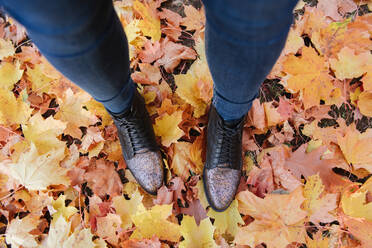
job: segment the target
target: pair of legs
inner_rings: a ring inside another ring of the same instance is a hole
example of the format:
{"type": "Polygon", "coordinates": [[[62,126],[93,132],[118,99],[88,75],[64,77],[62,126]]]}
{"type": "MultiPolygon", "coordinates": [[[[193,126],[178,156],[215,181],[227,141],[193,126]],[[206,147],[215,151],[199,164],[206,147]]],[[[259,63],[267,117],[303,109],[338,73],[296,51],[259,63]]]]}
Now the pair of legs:
{"type": "MultiPolygon", "coordinates": [[[[129,106],[135,87],[130,79],[129,56],[126,36],[116,15],[110,0],[64,0],[59,1],[37,0],[0,0],[0,5],[19,22],[25,26],[30,36],[45,57],[61,72],[72,81],[88,92],[98,101],[103,103],[106,108],[116,113],[120,112],[129,106]]],[[[284,0],[280,1],[272,0],[257,1],[249,0],[245,1],[235,0],[204,0],[207,20],[206,27],[206,49],[208,62],[214,81],[214,95],[213,102],[219,114],[225,119],[238,119],[247,113],[260,85],[273,66],[285,42],[289,27],[292,22],[292,10],[297,0],[284,0]]]]}
{"type": "MultiPolygon", "coordinates": [[[[46,58],[61,72],[72,81],[92,95],[95,99],[103,104],[113,117],[118,130],[120,140],[128,167],[140,183],[148,192],[155,193],[162,180],[161,158],[155,144],[151,126],[143,102],[135,89],[135,85],[130,78],[129,57],[127,40],[120,22],[114,11],[111,0],[62,0],[58,1],[38,0],[0,0],[0,4],[8,13],[25,26],[31,38],[46,58]],[[133,127],[138,126],[138,130],[148,130],[148,133],[133,131],[133,127]],[[127,112],[134,107],[141,111],[127,112]]],[[[234,197],[241,174],[241,133],[244,122],[242,118],[249,110],[252,102],[257,95],[259,86],[271,69],[283,48],[292,19],[292,10],[297,0],[264,0],[260,1],[248,0],[204,0],[207,21],[205,39],[207,59],[214,83],[214,93],[208,126],[207,159],[204,170],[204,179],[207,197],[214,209],[224,211],[234,197]]]]}

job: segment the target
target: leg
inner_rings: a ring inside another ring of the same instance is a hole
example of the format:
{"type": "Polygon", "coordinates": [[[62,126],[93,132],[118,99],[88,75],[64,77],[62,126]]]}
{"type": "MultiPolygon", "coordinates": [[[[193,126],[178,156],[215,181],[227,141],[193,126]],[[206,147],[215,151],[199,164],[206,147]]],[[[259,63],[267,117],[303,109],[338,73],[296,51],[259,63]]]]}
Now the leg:
{"type": "Polygon", "coordinates": [[[248,0],[244,1],[234,0],[230,1],[218,0],[204,0],[207,21],[206,26],[206,50],[208,63],[214,82],[214,92],[213,103],[220,115],[226,120],[238,119],[247,113],[251,106],[252,102],[257,95],[258,89],[276,61],[285,43],[289,28],[292,22],[292,11],[298,0],[285,0],[281,1],[269,0],[260,1],[248,0]]]}
{"type": "Polygon", "coordinates": [[[250,108],[252,102],[256,96],[260,85],[273,66],[283,48],[292,19],[292,10],[296,3],[296,0],[284,0],[280,1],[270,0],[257,1],[253,0],[242,1],[238,0],[204,0],[207,21],[206,28],[206,51],[208,63],[214,82],[214,94],[210,111],[208,124],[206,161],[204,166],[203,179],[206,195],[211,207],[217,211],[224,211],[233,200],[241,177],[242,161],[242,132],[244,124],[244,117],[250,108]]]}
{"type": "Polygon", "coordinates": [[[133,83],[130,79],[129,56],[127,41],[121,24],[113,8],[112,1],[106,0],[67,0],[59,1],[37,0],[33,1],[21,0],[0,0],[0,4],[4,6],[5,10],[18,21],[25,26],[32,40],[38,47],[44,56],[62,73],[72,81],[92,95],[96,100],[103,103],[108,110],[116,113],[121,112],[129,106],[135,88],[133,83]]]}
{"type": "Polygon", "coordinates": [[[41,0],[0,0],[6,11],[26,27],[31,38],[43,54],[54,66],[75,83],[92,95],[95,99],[103,103],[110,113],[118,130],[118,135],[126,164],[139,184],[150,194],[156,194],[163,182],[164,177],[162,159],[156,142],[151,120],[147,112],[143,98],[135,89],[134,83],[130,79],[129,57],[127,40],[121,24],[114,10],[111,0],[61,0],[57,1],[41,0]]]}

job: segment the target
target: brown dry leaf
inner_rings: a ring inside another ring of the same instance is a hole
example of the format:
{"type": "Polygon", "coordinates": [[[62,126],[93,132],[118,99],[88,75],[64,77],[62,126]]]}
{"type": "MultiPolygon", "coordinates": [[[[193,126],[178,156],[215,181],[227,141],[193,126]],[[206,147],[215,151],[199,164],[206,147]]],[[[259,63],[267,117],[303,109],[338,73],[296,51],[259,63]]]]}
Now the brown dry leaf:
{"type": "Polygon", "coordinates": [[[143,50],[138,54],[138,58],[144,63],[151,63],[158,59],[164,55],[164,50],[161,49],[160,45],[161,44],[157,41],[153,43],[149,40],[144,44],[144,50],[143,50]]]}
{"type": "Polygon", "coordinates": [[[179,26],[182,20],[182,17],[177,13],[168,9],[164,8],[163,8],[161,12],[158,12],[158,16],[162,19],[166,19],[167,22],[176,27],[179,26]]]}
{"type": "Polygon", "coordinates": [[[266,126],[266,120],[265,111],[263,105],[261,104],[260,103],[259,99],[255,99],[252,104],[252,106],[248,114],[249,120],[249,122],[245,125],[251,125],[263,131],[266,126]]]}
{"type": "Polygon", "coordinates": [[[298,180],[300,180],[302,175],[306,178],[312,175],[319,173],[322,180],[327,189],[335,187],[345,186],[347,182],[339,176],[332,171],[332,168],[339,167],[348,170],[349,168],[341,161],[333,159],[322,159],[322,155],[327,149],[328,147],[322,146],[306,154],[307,143],[301,146],[294,152],[291,155],[285,162],[285,167],[289,169],[298,180]]]}
{"type": "Polygon", "coordinates": [[[119,244],[118,243],[118,239],[117,232],[120,228],[121,224],[121,221],[120,216],[115,214],[110,213],[103,217],[97,217],[97,233],[102,239],[107,240],[110,244],[115,245],[119,244]]]}
{"type": "Polygon", "coordinates": [[[134,239],[128,240],[125,241],[120,243],[120,247],[123,248],[162,248],[162,244],[157,237],[154,237],[150,239],[144,239],[138,240],[134,239]]]}
{"type": "Polygon", "coordinates": [[[163,51],[167,51],[162,57],[155,62],[156,67],[157,66],[164,66],[165,70],[169,73],[173,72],[174,67],[175,69],[181,61],[183,59],[196,59],[197,54],[194,50],[178,43],[175,43],[166,38],[166,39],[163,40],[161,44],[161,48],[163,51]]]}
{"type": "Polygon", "coordinates": [[[199,30],[203,28],[204,26],[205,21],[205,17],[203,14],[203,12],[196,9],[191,5],[186,5],[184,8],[184,10],[186,17],[184,17],[181,23],[182,25],[186,26],[187,30],[199,30]]]}
{"type": "Polygon", "coordinates": [[[244,214],[252,216],[255,220],[251,223],[239,229],[234,242],[238,244],[253,246],[261,244],[263,241],[269,247],[283,248],[292,242],[304,243],[306,234],[304,226],[304,220],[307,215],[300,207],[304,200],[302,187],[298,187],[295,191],[287,195],[275,194],[269,194],[263,199],[259,198],[249,191],[243,191],[238,194],[237,198],[239,205],[239,211],[244,214]]]}
{"type": "Polygon", "coordinates": [[[140,63],[139,66],[141,71],[135,71],[135,72],[131,74],[132,79],[137,83],[143,84],[146,85],[155,85],[159,84],[160,79],[162,78],[161,75],[159,68],[151,65],[152,64],[146,63],[140,63]]]}
{"type": "Polygon", "coordinates": [[[370,230],[372,229],[372,222],[366,220],[362,218],[356,218],[350,217],[346,215],[342,215],[342,219],[348,230],[354,236],[359,240],[362,244],[361,248],[368,247],[370,247],[372,240],[372,234],[370,230]]]}
{"type": "Polygon", "coordinates": [[[100,159],[95,161],[95,163],[89,167],[87,171],[84,175],[84,179],[87,180],[89,186],[93,191],[95,193],[101,197],[105,197],[106,193],[113,197],[121,194],[121,189],[122,191],[123,185],[119,177],[112,162],[107,161],[100,159]]]}

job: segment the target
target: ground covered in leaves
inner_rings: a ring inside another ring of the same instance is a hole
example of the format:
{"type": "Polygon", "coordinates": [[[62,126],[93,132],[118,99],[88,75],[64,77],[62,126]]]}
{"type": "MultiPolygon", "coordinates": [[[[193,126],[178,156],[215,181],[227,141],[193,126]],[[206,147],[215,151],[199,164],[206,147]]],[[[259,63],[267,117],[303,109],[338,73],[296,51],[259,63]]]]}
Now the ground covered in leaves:
{"type": "Polygon", "coordinates": [[[259,95],[249,113],[244,130],[244,171],[236,198],[226,212],[218,213],[209,208],[205,198],[200,175],[203,169],[206,116],[212,95],[212,81],[207,67],[204,49],[204,16],[201,3],[197,1],[154,1],[125,0],[113,2],[128,36],[133,77],[145,99],[163,155],[166,166],[166,185],[159,190],[156,198],[143,192],[127,169],[123,160],[115,127],[102,106],[52,68],[28,39],[24,29],[9,18],[3,16],[0,28],[0,247],[125,247],[129,248],[204,247],[371,247],[372,239],[372,76],[372,24],[371,3],[347,0],[307,0],[298,4],[294,12],[295,22],[291,29],[286,46],[271,73],[263,83],[259,95]]]}

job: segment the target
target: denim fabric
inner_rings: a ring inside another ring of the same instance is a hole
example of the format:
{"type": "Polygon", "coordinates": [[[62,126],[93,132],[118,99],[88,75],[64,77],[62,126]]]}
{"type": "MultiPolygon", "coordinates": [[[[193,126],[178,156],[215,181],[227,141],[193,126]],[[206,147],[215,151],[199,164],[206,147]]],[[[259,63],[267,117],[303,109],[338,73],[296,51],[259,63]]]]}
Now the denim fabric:
{"type": "MultiPolygon", "coordinates": [[[[129,60],[127,39],[110,0],[59,0],[55,1],[41,0],[0,0],[0,5],[19,22],[24,25],[33,41],[48,60],[67,77],[89,93],[113,112],[118,113],[129,106],[135,87],[130,78],[129,60]]],[[[292,12],[297,0],[204,0],[207,20],[206,27],[206,48],[207,58],[214,82],[214,91],[213,102],[219,114],[226,120],[238,119],[248,112],[252,102],[256,96],[261,83],[269,72],[277,59],[284,45],[289,28],[292,22],[292,12]]]]}
{"type": "Polygon", "coordinates": [[[26,28],[32,40],[47,59],[62,73],[72,81],[92,95],[96,100],[103,103],[106,108],[115,113],[119,113],[129,106],[135,89],[135,84],[130,80],[129,56],[127,40],[121,24],[113,8],[112,1],[108,0],[59,0],[55,1],[43,0],[0,0],[0,5],[12,16],[26,28]]]}
{"type": "Polygon", "coordinates": [[[288,32],[293,19],[292,11],[298,0],[203,0],[206,11],[206,32],[205,36],[206,44],[206,52],[208,63],[214,82],[214,90],[213,103],[216,108],[218,113],[226,120],[238,119],[247,113],[251,106],[252,102],[256,97],[260,86],[276,61],[285,43],[288,32]]]}

